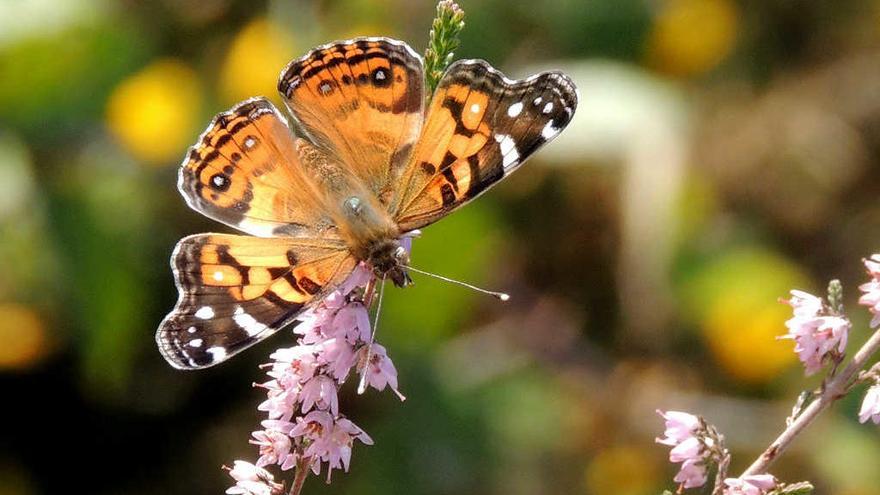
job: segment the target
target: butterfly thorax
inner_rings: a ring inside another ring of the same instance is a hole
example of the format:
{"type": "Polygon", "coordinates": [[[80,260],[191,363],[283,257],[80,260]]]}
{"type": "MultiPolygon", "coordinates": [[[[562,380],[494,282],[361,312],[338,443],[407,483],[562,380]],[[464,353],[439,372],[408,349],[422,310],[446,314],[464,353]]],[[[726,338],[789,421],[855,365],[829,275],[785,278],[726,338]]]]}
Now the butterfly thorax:
{"type": "Polygon", "coordinates": [[[324,203],[323,210],[328,213],[332,222],[347,245],[353,257],[371,265],[378,278],[389,278],[398,286],[406,286],[410,281],[404,269],[408,262],[407,253],[398,240],[401,234],[400,230],[385,206],[374,191],[355,176],[352,171],[337,160],[330,157],[323,150],[299,138],[296,145],[298,155],[313,187],[322,193],[317,195],[324,203]]]}
{"type": "Polygon", "coordinates": [[[389,278],[400,288],[411,283],[405,268],[409,261],[408,254],[399,241],[400,231],[377,199],[369,194],[345,197],[341,209],[343,220],[338,223],[340,230],[347,242],[354,257],[371,265],[376,276],[380,278],[389,278]]]}

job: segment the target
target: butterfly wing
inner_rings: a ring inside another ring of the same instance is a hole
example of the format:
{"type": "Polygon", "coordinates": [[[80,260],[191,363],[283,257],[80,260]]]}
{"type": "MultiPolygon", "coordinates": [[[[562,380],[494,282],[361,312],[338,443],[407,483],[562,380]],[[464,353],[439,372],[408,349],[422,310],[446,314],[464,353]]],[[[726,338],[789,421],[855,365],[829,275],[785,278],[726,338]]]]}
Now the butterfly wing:
{"type": "Polygon", "coordinates": [[[196,369],[214,365],[269,336],[287,324],[340,283],[350,274],[356,264],[344,245],[338,242],[288,238],[269,239],[245,236],[218,234],[199,234],[184,238],[178,243],[171,260],[180,297],[175,307],[159,326],[156,337],[160,351],[172,366],[181,369],[196,369]]]}
{"type": "Polygon", "coordinates": [[[193,208],[211,218],[249,234],[267,237],[280,235],[297,236],[315,236],[332,227],[332,221],[324,216],[321,195],[309,178],[303,162],[305,142],[293,137],[284,119],[270,102],[264,98],[253,98],[238,104],[229,111],[217,115],[195,145],[189,151],[180,169],[178,187],[188,204],[193,208]]]}
{"type": "Polygon", "coordinates": [[[482,60],[463,60],[450,65],[440,82],[433,97],[420,138],[400,179],[400,187],[389,209],[403,232],[420,228],[437,220],[476,197],[498,181],[514,171],[541,146],[554,138],[570,121],[577,106],[577,94],[573,82],[564,74],[557,72],[544,72],[520,81],[512,81],[482,60]]]}
{"type": "Polygon", "coordinates": [[[383,202],[391,193],[390,185],[406,163],[421,129],[424,107],[424,72],[422,60],[406,43],[386,38],[361,38],[324,45],[290,63],[282,73],[278,87],[290,111],[313,142],[354,173],[383,202]]]}

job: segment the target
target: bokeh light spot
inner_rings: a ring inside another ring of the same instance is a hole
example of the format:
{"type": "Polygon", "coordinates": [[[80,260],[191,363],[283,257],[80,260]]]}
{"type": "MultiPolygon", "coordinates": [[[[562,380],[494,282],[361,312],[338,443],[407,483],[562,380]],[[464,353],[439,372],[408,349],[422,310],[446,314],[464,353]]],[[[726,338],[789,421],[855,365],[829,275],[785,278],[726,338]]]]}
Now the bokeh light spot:
{"type": "Polygon", "coordinates": [[[193,139],[200,112],[202,90],[195,72],[183,62],[172,59],[164,59],[155,62],[121,82],[113,91],[107,105],[106,119],[109,129],[134,157],[149,164],[164,165],[175,162],[184,155],[185,149],[193,139]]]}
{"type": "Polygon", "coordinates": [[[647,55],[649,64],[663,72],[681,76],[689,76],[703,73],[717,66],[730,52],[735,44],[739,27],[739,12],[730,0],[668,0],[657,16],[652,30],[648,38],[647,55]]]}
{"type": "Polygon", "coordinates": [[[796,361],[792,342],[787,340],[778,340],[777,337],[785,333],[784,321],[791,316],[791,307],[770,299],[764,307],[756,308],[740,298],[721,298],[710,310],[705,325],[708,345],[719,364],[736,379],[751,383],[762,383],[770,381],[796,361]]]}
{"type": "Polygon", "coordinates": [[[790,341],[778,341],[776,337],[786,333],[784,322],[791,314],[791,307],[779,302],[779,298],[784,297],[794,288],[809,289],[811,285],[802,269],[777,253],[758,246],[731,248],[694,271],[682,287],[682,306],[689,317],[695,320],[710,351],[726,374],[747,384],[758,385],[769,382],[797,360],[790,341]]]}
{"type": "Polygon", "coordinates": [[[605,449],[598,453],[588,465],[585,475],[587,493],[613,493],[619,495],[644,495],[655,493],[660,476],[656,453],[624,445],[605,449]]]}
{"type": "Polygon", "coordinates": [[[277,94],[277,83],[280,72],[295,55],[293,39],[287,32],[262,17],[252,21],[236,34],[225,57],[220,78],[220,92],[222,99],[228,103],[232,103],[255,96],[263,96],[274,98],[277,94]]]}
{"type": "Polygon", "coordinates": [[[0,303],[0,369],[25,369],[36,363],[44,356],[47,349],[47,341],[44,324],[37,312],[26,306],[13,303],[0,303]]]}

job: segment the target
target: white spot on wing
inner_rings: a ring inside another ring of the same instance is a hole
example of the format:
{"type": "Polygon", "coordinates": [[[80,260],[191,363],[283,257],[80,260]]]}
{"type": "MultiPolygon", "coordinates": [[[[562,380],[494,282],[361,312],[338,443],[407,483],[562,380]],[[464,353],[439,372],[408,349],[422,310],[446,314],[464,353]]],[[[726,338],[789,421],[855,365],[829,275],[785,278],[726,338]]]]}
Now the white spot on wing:
{"type": "Polygon", "coordinates": [[[201,339],[194,339],[189,342],[189,346],[197,348],[202,346],[203,344],[203,340],[201,339]]]}
{"type": "Polygon", "coordinates": [[[553,126],[553,121],[549,121],[544,127],[541,134],[544,139],[547,140],[551,139],[559,133],[560,129],[553,126]]]}
{"type": "Polygon", "coordinates": [[[244,145],[247,150],[251,149],[255,146],[256,142],[253,137],[249,137],[244,141],[244,145]]]}
{"type": "Polygon", "coordinates": [[[214,311],[212,307],[207,306],[203,306],[195,312],[195,317],[202,319],[209,319],[214,317],[214,311]]]}
{"type": "Polygon", "coordinates": [[[538,97],[533,100],[533,104],[537,106],[538,105],[542,102],[542,97],[538,97]]]}
{"type": "Polygon", "coordinates": [[[261,237],[270,237],[274,235],[274,225],[270,223],[264,223],[252,220],[246,217],[237,225],[239,229],[256,236],[261,237]]]}
{"type": "Polygon", "coordinates": [[[473,104],[472,105],[470,109],[472,111],[470,112],[477,113],[480,111],[480,105],[476,103],[475,103],[473,104]]]}
{"type": "Polygon", "coordinates": [[[216,346],[207,349],[206,352],[212,355],[212,364],[222,360],[226,358],[228,352],[222,347],[216,346]]]}
{"type": "Polygon", "coordinates": [[[246,313],[242,307],[238,306],[234,312],[233,319],[237,325],[238,325],[250,336],[254,336],[265,330],[267,326],[259,322],[252,316],[246,313]]]}
{"type": "Polygon", "coordinates": [[[195,326],[190,326],[187,330],[189,334],[195,333],[197,330],[195,326]]]}
{"type": "Polygon", "coordinates": [[[222,271],[218,271],[220,270],[216,271],[215,272],[213,275],[214,280],[218,281],[222,281],[223,279],[223,275],[222,271]]]}
{"type": "Polygon", "coordinates": [[[519,154],[514,141],[509,135],[497,134],[494,139],[499,143],[501,153],[503,157],[503,161],[502,164],[505,170],[518,162],[519,158],[519,154]]]}
{"type": "Polygon", "coordinates": [[[543,114],[548,114],[552,111],[553,107],[553,102],[548,102],[544,107],[542,111],[543,114]]]}
{"type": "Polygon", "coordinates": [[[523,107],[523,106],[522,102],[519,102],[512,104],[508,109],[507,113],[509,117],[515,117],[519,115],[523,107]]]}

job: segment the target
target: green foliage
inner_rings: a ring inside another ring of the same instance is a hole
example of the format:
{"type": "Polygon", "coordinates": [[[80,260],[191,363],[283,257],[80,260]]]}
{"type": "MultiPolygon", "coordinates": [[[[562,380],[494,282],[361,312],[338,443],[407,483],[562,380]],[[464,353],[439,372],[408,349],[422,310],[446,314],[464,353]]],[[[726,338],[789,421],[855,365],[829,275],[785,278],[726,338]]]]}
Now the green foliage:
{"type": "MultiPolygon", "coordinates": [[[[396,291],[386,287],[379,332],[394,334],[388,339],[395,342],[395,347],[422,351],[439,343],[450,336],[466,321],[466,317],[479,301],[491,304],[505,304],[469,290],[418,274],[413,274],[415,285],[405,291],[396,291]]],[[[473,282],[479,285],[484,284],[493,258],[500,246],[500,219],[490,202],[480,201],[457,212],[452,216],[432,226],[413,242],[412,264],[417,268],[453,278],[473,282]]]]}

